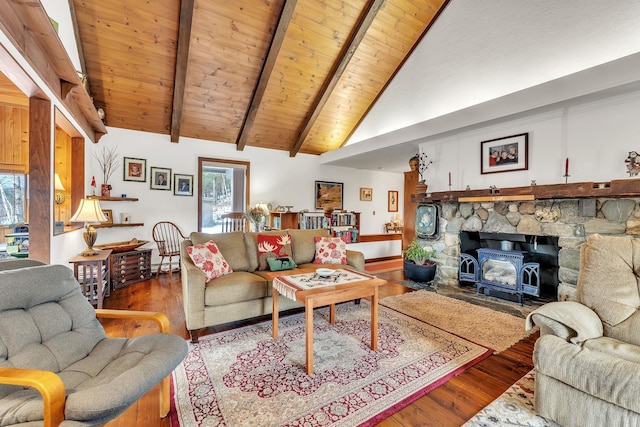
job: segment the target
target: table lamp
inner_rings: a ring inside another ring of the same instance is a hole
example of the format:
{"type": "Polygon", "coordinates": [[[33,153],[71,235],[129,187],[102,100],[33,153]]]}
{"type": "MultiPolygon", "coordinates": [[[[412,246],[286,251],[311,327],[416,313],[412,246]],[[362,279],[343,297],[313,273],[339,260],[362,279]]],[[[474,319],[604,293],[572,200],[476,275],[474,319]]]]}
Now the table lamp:
{"type": "Polygon", "coordinates": [[[87,249],[80,255],[85,256],[97,255],[97,251],[92,248],[95,243],[97,238],[97,232],[92,224],[106,221],[107,219],[102,211],[98,199],[82,199],[77,210],[70,219],[71,222],[85,222],[86,229],[83,233],[83,237],[87,245],[87,249]]]}
{"type": "Polygon", "coordinates": [[[57,206],[58,213],[56,223],[55,221],[56,230],[63,229],[63,225],[60,219],[61,215],[60,213],[61,209],[60,205],[65,202],[65,196],[63,193],[65,189],[60,179],[59,174],[55,173],[54,178],[54,184],[55,192],[54,199],[57,206]]]}

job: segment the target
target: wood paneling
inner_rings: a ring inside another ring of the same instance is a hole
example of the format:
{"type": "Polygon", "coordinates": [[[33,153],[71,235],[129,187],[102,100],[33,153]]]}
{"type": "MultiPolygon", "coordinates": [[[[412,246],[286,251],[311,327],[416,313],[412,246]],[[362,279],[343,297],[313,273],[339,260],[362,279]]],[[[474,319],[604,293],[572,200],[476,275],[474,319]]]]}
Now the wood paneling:
{"type": "Polygon", "coordinates": [[[96,103],[105,108],[107,125],[172,135],[170,140],[177,143],[182,136],[237,144],[239,151],[247,145],[303,153],[319,154],[342,146],[444,7],[448,0],[235,0],[192,0],[181,2],[162,0],[149,4],[147,0],[73,0],[87,71],[96,103]]]}
{"type": "Polygon", "coordinates": [[[412,199],[412,196],[415,192],[415,188],[419,180],[419,175],[418,171],[410,171],[404,173],[404,190],[403,194],[404,200],[404,205],[403,209],[404,215],[404,221],[402,250],[406,250],[416,236],[415,231],[415,214],[418,203],[412,199]]]}
{"type": "Polygon", "coordinates": [[[46,263],[50,263],[50,253],[52,229],[52,201],[51,150],[52,116],[50,101],[37,98],[30,98],[29,141],[29,236],[30,240],[29,257],[46,263]]]}
{"type": "Polygon", "coordinates": [[[0,105],[0,165],[0,169],[9,169],[26,173],[29,166],[29,113],[28,109],[22,108],[13,108],[0,105]]]}

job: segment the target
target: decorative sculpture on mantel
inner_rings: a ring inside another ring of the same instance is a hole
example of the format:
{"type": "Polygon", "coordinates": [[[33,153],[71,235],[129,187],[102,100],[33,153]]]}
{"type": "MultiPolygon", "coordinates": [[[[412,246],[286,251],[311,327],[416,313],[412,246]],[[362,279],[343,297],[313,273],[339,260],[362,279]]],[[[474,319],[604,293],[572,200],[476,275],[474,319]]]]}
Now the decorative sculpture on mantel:
{"type": "Polygon", "coordinates": [[[628,156],[625,160],[627,171],[630,177],[637,176],[640,172],[640,155],[635,151],[631,151],[628,156]]]}
{"type": "Polygon", "coordinates": [[[427,184],[425,182],[424,173],[433,162],[426,153],[421,150],[410,159],[409,164],[412,171],[418,171],[419,175],[419,180],[416,186],[416,191],[418,194],[422,194],[426,193],[427,188],[427,184]]]}
{"type": "Polygon", "coordinates": [[[419,169],[418,169],[420,177],[420,183],[424,183],[425,181],[424,177],[424,173],[433,162],[428,156],[425,152],[421,151],[419,153],[419,169]]]}

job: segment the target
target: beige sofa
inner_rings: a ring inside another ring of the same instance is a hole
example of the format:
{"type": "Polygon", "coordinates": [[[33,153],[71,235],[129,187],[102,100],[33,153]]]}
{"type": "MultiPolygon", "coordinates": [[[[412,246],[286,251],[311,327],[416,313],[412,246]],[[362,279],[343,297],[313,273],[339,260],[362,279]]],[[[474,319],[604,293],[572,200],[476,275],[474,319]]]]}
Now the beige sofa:
{"type": "Polygon", "coordinates": [[[566,427],[576,426],[640,426],[640,418],[640,325],[640,238],[592,235],[581,247],[580,270],[577,286],[577,300],[548,303],[532,312],[527,319],[527,328],[535,324],[540,326],[541,336],[536,342],[533,357],[536,374],[535,383],[535,408],[537,413],[566,427]]]}
{"type": "MultiPolygon", "coordinates": [[[[181,276],[186,326],[191,335],[192,342],[197,342],[200,329],[272,313],[271,287],[264,276],[265,271],[257,271],[258,265],[257,233],[239,231],[230,233],[210,234],[195,232],[191,233],[188,239],[182,242],[180,252],[181,276]],[[192,261],[187,252],[188,246],[204,243],[213,240],[226,260],[234,272],[205,282],[205,275],[192,261]]],[[[292,257],[298,268],[309,267],[322,267],[322,264],[313,264],[315,253],[315,236],[327,236],[327,230],[309,230],[291,229],[286,231],[291,235],[292,245],[292,257]]],[[[364,272],[364,255],[360,252],[347,250],[348,268],[364,272]]],[[[279,295],[279,310],[282,311],[302,306],[279,295]]],[[[284,231],[276,231],[262,234],[278,234],[284,231]]]]}

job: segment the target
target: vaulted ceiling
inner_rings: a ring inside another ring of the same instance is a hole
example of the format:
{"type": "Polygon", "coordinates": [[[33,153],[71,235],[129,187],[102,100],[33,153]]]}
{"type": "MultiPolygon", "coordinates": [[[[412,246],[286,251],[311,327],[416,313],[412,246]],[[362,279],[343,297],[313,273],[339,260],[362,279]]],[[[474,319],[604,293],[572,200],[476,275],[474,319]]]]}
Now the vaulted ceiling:
{"type": "Polygon", "coordinates": [[[83,63],[95,104],[105,110],[107,126],[165,134],[175,143],[186,137],[236,144],[241,151],[246,145],[288,151],[292,157],[298,153],[320,154],[341,147],[352,133],[446,4],[446,0],[183,0],[73,0],[83,63]]]}

